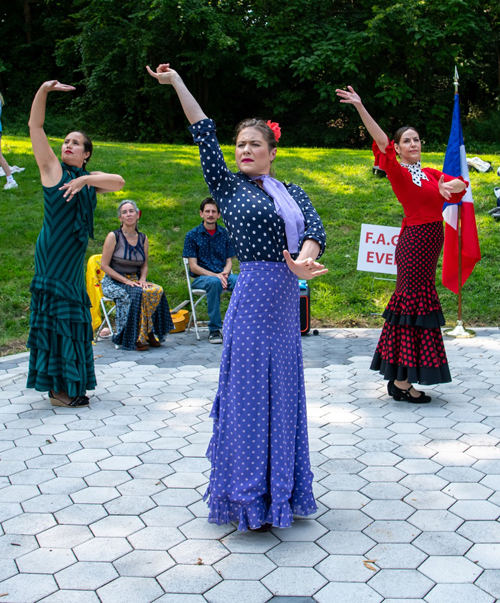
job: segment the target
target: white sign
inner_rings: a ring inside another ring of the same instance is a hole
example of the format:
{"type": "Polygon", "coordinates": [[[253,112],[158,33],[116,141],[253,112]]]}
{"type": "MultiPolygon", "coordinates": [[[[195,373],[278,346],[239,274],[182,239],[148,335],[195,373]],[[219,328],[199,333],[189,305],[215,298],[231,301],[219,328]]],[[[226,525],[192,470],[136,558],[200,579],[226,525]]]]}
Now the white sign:
{"type": "Polygon", "coordinates": [[[400,232],[400,228],[385,226],[366,224],[362,224],[358,257],[357,270],[389,274],[397,274],[397,268],[395,258],[395,252],[400,232]]]}

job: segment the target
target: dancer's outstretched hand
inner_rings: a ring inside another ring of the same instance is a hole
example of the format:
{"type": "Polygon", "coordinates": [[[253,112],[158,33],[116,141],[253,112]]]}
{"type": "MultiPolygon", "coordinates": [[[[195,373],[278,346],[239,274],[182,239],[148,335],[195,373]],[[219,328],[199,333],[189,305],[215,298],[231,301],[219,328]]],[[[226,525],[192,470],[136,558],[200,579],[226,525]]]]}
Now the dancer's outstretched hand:
{"type": "Polygon", "coordinates": [[[50,80],[52,81],[47,81],[42,84],[41,88],[47,92],[56,91],[66,92],[73,91],[76,89],[74,86],[63,84],[56,80],[50,80]]]}
{"type": "Polygon", "coordinates": [[[171,69],[168,63],[166,64],[160,64],[157,68],[155,73],[148,65],[146,68],[149,74],[156,79],[157,79],[160,84],[172,84],[173,79],[179,75],[175,70],[171,69]]]}
{"type": "Polygon", "coordinates": [[[320,275],[327,273],[329,269],[325,269],[323,265],[309,258],[301,260],[293,260],[290,254],[287,250],[283,250],[283,254],[289,269],[301,279],[308,280],[320,275]]]}
{"type": "Polygon", "coordinates": [[[351,86],[348,86],[348,90],[336,89],[337,96],[341,97],[340,102],[355,105],[363,105],[360,97],[354,90],[351,86]]]}
{"type": "Polygon", "coordinates": [[[453,187],[449,184],[444,181],[444,176],[442,175],[439,180],[438,183],[439,190],[440,194],[444,197],[445,200],[450,200],[453,191],[453,187]]]}

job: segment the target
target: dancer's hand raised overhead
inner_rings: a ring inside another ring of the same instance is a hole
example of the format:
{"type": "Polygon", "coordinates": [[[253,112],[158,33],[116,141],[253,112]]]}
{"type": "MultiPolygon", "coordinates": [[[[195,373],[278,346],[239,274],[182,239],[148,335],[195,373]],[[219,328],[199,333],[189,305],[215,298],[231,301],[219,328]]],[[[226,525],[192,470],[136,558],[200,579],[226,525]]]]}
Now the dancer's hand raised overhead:
{"type": "Polygon", "coordinates": [[[64,84],[56,80],[50,80],[52,81],[47,81],[42,84],[41,89],[47,92],[56,91],[67,92],[76,90],[75,86],[64,84]]]}
{"type": "Polygon", "coordinates": [[[149,74],[156,79],[157,79],[160,84],[173,84],[172,80],[176,77],[179,77],[178,73],[175,70],[171,69],[169,63],[165,64],[160,64],[157,68],[155,73],[148,65],[146,68],[149,74]]]}
{"type": "Polygon", "coordinates": [[[351,86],[347,86],[348,90],[336,89],[337,96],[339,96],[342,100],[339,101],[343,103],[362,106],[362,102],[360,97],[354,90],[351,86]]]}
{"type": "Polygon", "coordinates": [[[187,88],[179,75],[175,70],[171,69],[169,63],[164,64],[160,64],[155,73],[148,65],[146,68],[149,74],[156,79],[161,84],[169,84],[173,86],[176,91],[187,119],[192,124],[207,118],[207,117],[196,100],[187,88]]]}

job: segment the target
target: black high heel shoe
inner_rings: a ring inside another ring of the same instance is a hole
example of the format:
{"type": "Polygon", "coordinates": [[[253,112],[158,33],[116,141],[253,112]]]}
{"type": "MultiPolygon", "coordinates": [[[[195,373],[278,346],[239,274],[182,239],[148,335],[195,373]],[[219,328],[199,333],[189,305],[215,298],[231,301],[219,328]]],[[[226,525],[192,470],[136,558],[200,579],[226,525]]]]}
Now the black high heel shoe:
{"type": "Polygon", "coordinates": [[[410,394],[410,390],[414,389],[412,384],[408,389],[401,389],[396,386],[393,381],[388,381],[388,393],[397,401],[404,400],[410,403],[429,403],[432,398],[421,391],[419,397],[415,397],[410,394]]]}

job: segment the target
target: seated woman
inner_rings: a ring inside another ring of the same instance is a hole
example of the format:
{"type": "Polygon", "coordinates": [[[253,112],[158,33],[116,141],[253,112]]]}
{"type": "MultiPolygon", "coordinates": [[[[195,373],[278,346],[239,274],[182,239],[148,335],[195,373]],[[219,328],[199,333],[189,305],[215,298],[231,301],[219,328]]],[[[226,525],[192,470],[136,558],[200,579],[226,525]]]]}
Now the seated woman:
{"type": "Polygon", "coordinates": [[[102,289],[104,294],[116,302],[116,333],[111,340],[125,350],[145,351],[149,346],[156,347],[160,346],[167,333],[174,328],[167,300],[161,286],[147,282],[149,241],[146,235],[138,231],[137,225],[140,217],[139,209],[134,201],[124,200],[119,204],[118,211],[121,227],[107,235],[103,248],[101,267],[106,274],[102,281],[102,289]]]}

